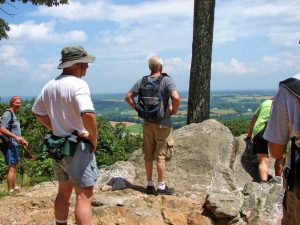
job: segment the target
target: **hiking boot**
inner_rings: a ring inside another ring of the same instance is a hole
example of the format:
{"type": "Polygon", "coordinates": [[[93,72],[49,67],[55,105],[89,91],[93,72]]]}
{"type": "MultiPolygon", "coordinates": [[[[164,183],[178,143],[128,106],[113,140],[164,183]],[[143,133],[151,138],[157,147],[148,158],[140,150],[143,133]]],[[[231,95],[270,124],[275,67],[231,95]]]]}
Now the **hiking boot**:
{"type": "Polygon", "coordinates": [[[15,190],[14,189],[10,189],[8,192],[10,196],[14,196],[15,194],[15,190]]]}
{"type": "Polygon", "coordinates": [[[166,185],[164,190],[160,189],[157,189],[157,194],[160,195],[173,195],[175,191],[174,188],[170,188],[167,186],[166,185]]]}
{"type": "Polygon", "coordinates": [[[155,190],[154,186],[147,186],[146,190],[146,194],[153,195],[155,195],[155,190]]]}
{"type": "Polygon", "coordinates": [[[280,176],[276,176],[274,177],[270,180],[269,181],[270,184],[278,184],[282,185],[283,183],[283,178],[280,176]]]}
{"type": "Polygon", "coordinates": [[[21,190],[21,188],[17,186],[15,187],[14,188],[14,192],[20,192],[21,190]]]}

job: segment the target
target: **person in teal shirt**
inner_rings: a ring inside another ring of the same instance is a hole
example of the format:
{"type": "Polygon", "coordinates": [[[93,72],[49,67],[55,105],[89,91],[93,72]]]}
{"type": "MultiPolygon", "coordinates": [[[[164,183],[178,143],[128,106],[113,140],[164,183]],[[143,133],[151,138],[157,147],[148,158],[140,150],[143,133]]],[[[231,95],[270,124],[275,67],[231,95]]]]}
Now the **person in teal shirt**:
{"type": "MultiPolygon", "coordinates": [[[[267,182],[269,177],[269,171],[270,163],[268,151],[268,141],[263,138],[263,135],[268,121],[270,116],[271,106],[272,106],[273,98],[262,102],[255,112],[250,123],[248,130],[246,139],[251,140],[252,138],[253,144],[253,154],[256,154],[257,158],[258,158],[259,164],[258,170],[261,183],[262,182],[267,182]]],[[[275,160],[274,170],[275,168],[275,176],[281,176],[283,168],[283,159],[275,160]]]]}

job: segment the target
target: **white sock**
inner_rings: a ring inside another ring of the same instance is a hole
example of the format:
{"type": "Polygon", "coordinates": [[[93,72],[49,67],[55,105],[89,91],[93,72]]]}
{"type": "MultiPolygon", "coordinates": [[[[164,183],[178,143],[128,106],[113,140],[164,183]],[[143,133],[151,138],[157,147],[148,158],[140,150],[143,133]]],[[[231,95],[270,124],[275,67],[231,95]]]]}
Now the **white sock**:
{"type": "Polygon", "coordinates": [[[60,225],[67,225],[67,220],[57,220],[56,218],[56,224],[58,225],[62,224],[60,225]]]}
{"type": "Polygon", "coordinates": [[[158,187],[158,189],[163,190],[165,190],[165,182],[163,181],[161,182],[159,182],[158,187]]]}
{"type": "Polygon", "coordinates": [[[147,182],[147,186],[154,186],[154,184],[152,180],[147,182]]]}

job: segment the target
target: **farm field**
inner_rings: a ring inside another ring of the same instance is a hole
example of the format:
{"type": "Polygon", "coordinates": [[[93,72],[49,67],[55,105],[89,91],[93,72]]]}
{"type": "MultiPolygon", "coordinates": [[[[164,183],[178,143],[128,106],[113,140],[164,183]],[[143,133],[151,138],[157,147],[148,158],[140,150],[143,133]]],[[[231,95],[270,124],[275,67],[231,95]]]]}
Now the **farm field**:
{"type": "MultiPolygon", "coordinates": [[[[222,121],[242,118],[250,121],[250,119],[260,103],[267,99],[270,99],[274,94],[276,90],[248,90],[232,91],[229,90],[225,91],[211,91],[210,109],[211,107],[210,117],[222,121]]],[[[124,94],[94,94],[92,97],[97,114],[103,116],[108,120],[113,122],[113,124],[117,122],[123,122],[127,124],[128,129],[132,130],[132,132],[137,132],[142,130],[141,125],[143,121],[138,117],[135,111],[130,108],[124,100],[124,94]]],[[[172,118],[174,127],[175,129],[184,126],[186,123],[188,100],[188,92],[180,92],[181,100],[181,104],[177,115],[172,118]]]]}

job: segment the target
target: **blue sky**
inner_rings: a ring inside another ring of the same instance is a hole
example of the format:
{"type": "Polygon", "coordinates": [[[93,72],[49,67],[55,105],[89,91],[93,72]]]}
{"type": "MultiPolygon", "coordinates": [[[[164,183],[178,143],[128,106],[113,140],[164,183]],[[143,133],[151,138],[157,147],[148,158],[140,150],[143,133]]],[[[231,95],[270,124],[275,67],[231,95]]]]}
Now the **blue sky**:
{"type": "MultiPolygon", "coordinates": [[[[47,81],[57,76],[61,72],[56,68],[59,63],[61,49],[65,46],[72,45],[82,45],[91,54],[96,55],[96,60],[90,67],[84,79],[88,82],[92,93],[126,93],[136,80],[149,73],[147,63],[149,56],[156,54],[160,55],[164,61],[164,70],[174,78],[180,91],[188,90],[191,56],[193,16],[193,0],[151,0],[147,1],[135,0],[71,0],[68,5],[52,8],[16,3],[14,8],[6,4],[0,6],[5,10],[17,14],[12,18],[0,12],[0,17],[4,18],[11,25],[10,39],[0,41],[0,96],[20,95],[25,96],[36,96],[47,81]]],[[[244,89],[276,89],[279,81],[300,72],[300,6],[299,1],[287,0],[216,0],[214,33],[211,90],[244,89]]]]}

